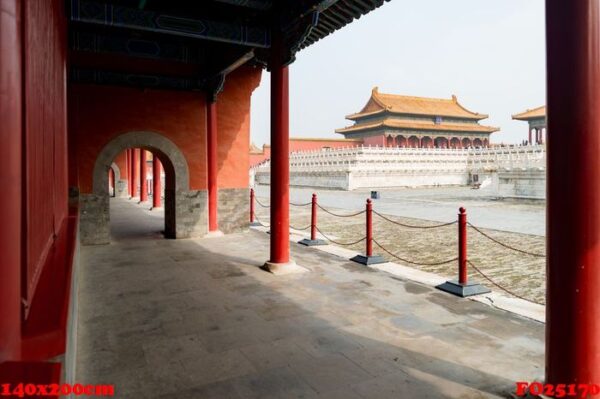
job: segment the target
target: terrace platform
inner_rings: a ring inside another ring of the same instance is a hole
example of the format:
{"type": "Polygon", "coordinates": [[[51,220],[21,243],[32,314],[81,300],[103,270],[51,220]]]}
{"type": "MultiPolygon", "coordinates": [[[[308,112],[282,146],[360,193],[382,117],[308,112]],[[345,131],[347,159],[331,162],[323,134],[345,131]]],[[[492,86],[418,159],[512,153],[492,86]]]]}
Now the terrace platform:
{"type": "Polygon", "coordinates": [[[79,271],[79,301],[77,382],[115,384],[116,397],[123,398],[464,398],[510,397],[517,381],[530,381],[544,377],[544,325],[470,300],[460,298],[359,265],[339,257],[299,245],[292,245],[292,258],[311,272],[296,275],[276,276],[258,269],[268,257],[269,235],[257,231],[204,239],[168,240],[161,238],[162,220],[159,213],[147,211],[125,199],[111,199],[112,245],[82,247],[79,271]]]}

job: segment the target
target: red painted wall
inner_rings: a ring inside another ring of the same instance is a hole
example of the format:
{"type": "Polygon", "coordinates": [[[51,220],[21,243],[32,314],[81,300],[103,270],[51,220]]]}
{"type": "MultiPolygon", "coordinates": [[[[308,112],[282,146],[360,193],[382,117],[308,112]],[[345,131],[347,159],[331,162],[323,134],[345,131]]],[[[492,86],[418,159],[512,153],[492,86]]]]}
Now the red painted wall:
{"type": "Polygon", "coordinates": [[[367,146],[377,146],[382,147],[380,146],[385,146],[385,137],[382,135],[378,136],[364,137],[364,145],[367,146]]]}
{"type": "MultiPolygon", "coordinates": [[[[152,131],[163,135],[175,143],[187,160],[190,174],[190,190],[206,189],[206,99],[204,93],[157,90],[143,90],[119,87],[74,84],[69,87],[69,123],[71,142],[77,154],[73,167],[77,169],[77,176],[72,177],[71,183],[79,186],[80,193],[91,193],[93,168],[98,154],[107,143],[121,134],[133,131],[152,131]]],[[[218,97],[218,113],[219,187],[248,187],[247,167],[248,163],[250,94],[260,81],[260,69],[242,68],[228,76],[224,90],[218,97]]]]}
{"type": "Polygon", "coordinates": [[[120,179],[123,180],[128,180],[128,176],[129,166],[127,163],[126,151],[127,150],[123,151],[115,158],[114,162],[118,167],[120,171],[120,179]]]}
{"type": "MultiPolygon", "coordinates": [[[[29,340],[37,336],[48,336],[48,326],[58,327],[56,313],[47,312],[50,308],[62,311],[64,302],[43,297],[43,289],[45,276],[68,275],[55,273],[57,264],[66,265],[66,254],[57,257],[57,242],[67,243],[67,215],[68,211],[66,105],[66,25],[62,0],[0,0],[0,134],[2,141],[0,160],[0,181],[7,189],[0,198],[0,214],[3,226],[0,233],[0,336],[0,362],[7,360],[19,360],[30,355],[48,356],[58,354],[65,343],[45,341],[44,345],[28,345],[29,340]],[[26,320],[22,323],[22,298],[27,305],[24,313],[26,320]]],[[[61,284],[53,284],[53,292],[65,292],[61,284]]]]}
{"type": "Polygon", "coordinates": [[[63,15],[63,1],[59,0],[38,1],[30,0],[23,2],[25,19],[24,62],[25,74],[25,173],[26,217],[27,223],[26,260],[27,264],[25,288],[27,301],[31,302],[42,268],[67,215],[68,204],[67,173],[66,100],[66,22],[63,15]]]}
{"type": "Polygon", "coordinates": [[[20,345],[21,325],[20,321],[21,273],[21,158],[22,151],[21,106],[22,97],[21,86],[21,9],[21,2],[17,0],[0,0],[0,139],[2,143],[0,158],[0,184],[5,188],[0,199],[0,218],[2,225],[0,232],[0,300],[0,363],[5,360],[18,359],[20,355],[20,345]]]}
{"type": "Polygon", "coordinates": [[[248,187],[248,177],[250,130],[250,103],[252,91],[260,84],[261,69],[252,68],[242,68],[229,75],[226,80],[223,92],[217,98],[218,160],[218,188],[243,188],[248,187]]]}

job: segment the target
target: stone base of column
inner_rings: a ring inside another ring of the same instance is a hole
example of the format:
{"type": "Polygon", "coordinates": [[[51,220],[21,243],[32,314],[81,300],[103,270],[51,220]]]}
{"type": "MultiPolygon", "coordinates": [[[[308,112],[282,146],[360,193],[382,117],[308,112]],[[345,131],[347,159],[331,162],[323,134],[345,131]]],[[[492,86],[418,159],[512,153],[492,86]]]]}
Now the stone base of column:
{"type": "Polygon", "coordinates": [[[469,282],[465,284],[461,284],[456,280],[451,280],[453,281],[448,281],[440,285],[436,286],[436,288],[454,295],[462,297],[466,297],[483,294],[490,293],[491,290],[476,282],[469,282]]]}
{"type": "Polygon", "coordinates": [[[164,210],[164,207],[160,206],[162,207],[151,207],[150,210],[153,211],[160,211],[164,210]]]}
{"type": "Polygon", "coordinates": [[[256,221],[249,223],[250,228],[251,227],[255,227],[262,226],[262,224],[256,221]]]}
{"type": "Polygon", "coordinates": [[[363,255],[358,255],[354,257],[349,260],[365,265],[369,265],[385,263],[387,262],[382,256],[378,255],[367,256],[363,255]]]}
{"type": "Polygon", "coordinates": [[[219,230],[215,230],[217,231],[211,231],[204,235],[204,238],[211,238],[220,237],[224,236],[224,233],[219,230]]]}
{"type": "Polygon", "coordinates": [[[297,243],[307,246],[313,246],[328,245],[328,242],[324,240],[320,239],[310,240],[312,239],[304,239],[300,241],[297,243]]]}
{"type": "Polygon", "coordinates": [[[267,262],[260,268],[271,273],[275,275],[282,275],[304,273],[310,271],[302,266],[297,265],[295,261],[292,260],[286,263],[281,263],[267,262]]]}

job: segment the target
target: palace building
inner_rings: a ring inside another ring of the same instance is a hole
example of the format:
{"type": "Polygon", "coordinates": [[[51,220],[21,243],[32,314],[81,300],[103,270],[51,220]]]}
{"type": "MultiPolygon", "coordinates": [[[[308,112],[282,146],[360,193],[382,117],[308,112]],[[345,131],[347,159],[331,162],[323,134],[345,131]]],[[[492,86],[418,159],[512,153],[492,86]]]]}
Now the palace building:
{"type": "Polygon", "coordinates": [[[487,119],[488,115],[476,113],[468,110],[460,104],[455,95],[450,99],[443,99],[408,96],[380,93],[376,87],[372,90],[371,97],[360,112],[345,116],[355,124],[335,131],[342,134],[348,139],[363,139],[365,145],[374,145],[388,147],[444,148],[488,147],[490,140],[490,135],[500,128],[481,125],[480,120],[487,119]]]}
{"type": "Polygon", "coordinates": [[[545,140],[547,123],[546,118],[546,106],[541,106],[536,108],[527,110],[521,113],[513,115],[511,119],[525,121],[529,124],[528,142],[530,145],[537,144],[543,144],[545,140]],[[533,140],[533,133],[535,133],[535,143],[533,140]]]}

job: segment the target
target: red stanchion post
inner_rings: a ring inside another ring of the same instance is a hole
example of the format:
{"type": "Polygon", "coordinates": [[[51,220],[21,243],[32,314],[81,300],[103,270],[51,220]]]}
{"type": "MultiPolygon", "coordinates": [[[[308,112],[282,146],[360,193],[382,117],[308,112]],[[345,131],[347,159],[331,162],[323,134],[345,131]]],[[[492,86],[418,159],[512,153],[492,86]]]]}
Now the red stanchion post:
{"type": "Polygon", "coordinates": [[[458,217],[458,280],[448,281],[440,285],[436,286],[436,288],[461,297],[465,297],[482,294],[491,292],[491,291],[479,283],[473,282],[468,282],[467,271],[468,258],[467,255],[467,215],[465,207],[460,207],[458,217]]]}
{"type": "Polygon", "coordinates": [[[250,220],[250,226],[254,226],[259,224],[255,221],[255,194],[254,189],[251,188],[250,191],[250,216],[249,214],[250,220]]]}
{"type": "Polygon", "coordinates": [[[459,280],[459,284],[466,285],[468,277],[467,276],[467,217],[466,210],[463,206],[459,209],[458,220],[458,258],[459,280]]]}
{"type": "Polygon", "coordinates": [[[314,192],[312,195],[311,210],[311,239],[312,241],[316,240],[316,236],[317,216],[317,196],[314,192]]]}
{"type": "Polygon", "coordinates": [[[372,254],[372,203],[370,199],[367,199],[366,204],[366,256],[371,258],[372,254]]]}
{"type": "Polygon", "coordinates": [[[371,199],[367,199],[365,212],[366,218],[366,255],[358,255],[350,259],[356,262],[366,265],[378,264],[387,262],[382,256],[378,255],[373,255],[373,241],[372,218],[372,203],[371,199]]]}
{"type": "Polygon", "coordinates": [[[310,239],[303,239],[298,243],[308,246],[327,245],[326,241],[321,239],[317,239],[317,209],[318,205],[317,200],[317,196],[314,192],[312,195],[311,208],[311,232],[310,239]]]}

